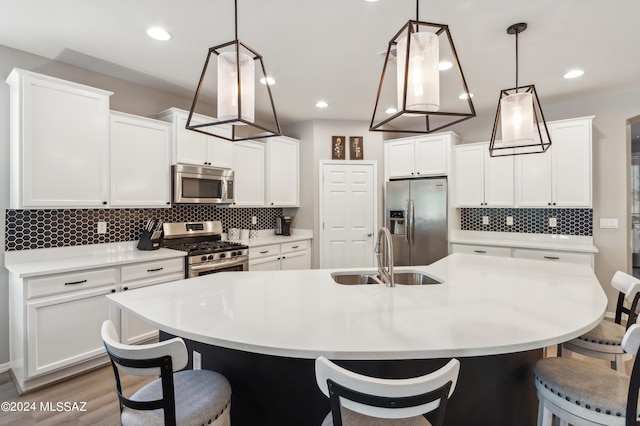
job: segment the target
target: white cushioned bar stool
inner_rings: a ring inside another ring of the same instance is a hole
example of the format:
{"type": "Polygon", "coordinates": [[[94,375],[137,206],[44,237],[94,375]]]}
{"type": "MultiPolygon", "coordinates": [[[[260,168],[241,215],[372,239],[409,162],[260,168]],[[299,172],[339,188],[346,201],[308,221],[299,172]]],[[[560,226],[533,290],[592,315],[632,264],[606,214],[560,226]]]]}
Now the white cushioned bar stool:
{"type": "Polygon", "coordinates": [[[175,338],[157,343],[142,345],[129,345],[120,343],[118,334],[112,321],[105,321],[102,326],[101,334],[106,349],[111,359],[116,381],[116,390],[119,400],[122,426],[137,425],[201,425],[230,426],[231,387],[227,379],[219,373],[206,370],[182,370],[187,364],[189,358],[183,339],[175,338]],[[161,376],[144,386],[128,398],[123,395],[120,378],[120,372],[140,376],[161,376]]]}
{"type": "Polygon", "coordinates": [[[442,426],[447,402],[455,388],[459,372],[460,362],[454,358],[444,366],[432,373],[420,377],[404,379],[381,379],[354,373],[335,364],[323,357],[318,357],[315,362],[316,380],[321,391],[330,399],[331,411],[323,421],[322,426],[432,426],[425,416],[433,411],[436,419],[433,426],[442,426]]]}
{"type": "Polygon", "coordinates": [[[621,426],[640,425],[638,418],[638,392],[640,388],[640,363],[637,358],[638,350],[640,346],[640,325],[634,323],[628,330],[623,338],[622,345],[627,353],[636,355],[631,377],[607,367],[589,361],[570,358],[555,357],[542,359],[537,362],[534,368],[535,384],[539,401],[538,426],[551,426],[553,415],[557,418],[555,425],[565,426],[569,424],[590,426],[594,425],[621,426]]]}
{"type": "Polygon", "coordinates": [[[558,346],[558,355],[565,355],[564,349],[586,356],[607,360],[611,362],[611,367],[620,372],[625,373],[625,361],[631,359],[633,354],[625,353],[621,345],[622,339],[626,330],[630,325],[635,323],[638,313],[640,294],[640,280],[628,274],[619,271],[614,274],[611,283],[612,287],[619,291],[616,311],[615,322],[604,320],[593,329],[577,338],[558,346]],[[622,314],[626,315],[626,328],[622,323],[622,314]],[[629,304],[629,309],[625,305],[625,301],[629,304]]]}

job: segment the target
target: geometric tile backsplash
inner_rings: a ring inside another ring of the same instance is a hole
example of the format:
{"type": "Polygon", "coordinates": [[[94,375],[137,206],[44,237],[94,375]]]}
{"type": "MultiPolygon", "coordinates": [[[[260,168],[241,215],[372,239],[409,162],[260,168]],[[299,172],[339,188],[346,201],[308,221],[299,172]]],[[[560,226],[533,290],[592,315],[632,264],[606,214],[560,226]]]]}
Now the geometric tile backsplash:
{"type": "Polygon", "coordinates": [[[461,230],[525,233],[571,235],[582,236],[593,236],[593,209],[564,209],[504,208],[461,208],[461,230]],[[556,218],[557,227],[549,227],[549,218],[556,218]],[[507,215],[513,217],[513,226],[507,226],[506,222],[507,215]],[[482,225],[482,216],[489,216],[489,225],[482,225]]]}
{"type": "Polygon", "coordinates": [[[181,204],[168,208],[135,209],[131,208],[119,209],[68,209],[6,210],[5,251],[10,251],[104,243],[133,241],[139,239],[142,228],[148,219],[155,218],[167,222],[182,222],[212,220],[221,220],[224,233],[230,228],[251,229],[263,230],[275,228],[275,217],[283,214],[282,208],[220,208],[213,205],[195,205],[181,204]],[[107,222],[107,234],[97,234],[97,222],[107,222]],[[257,225],[251,226],[251,216],[257,216],[257,225]]]}

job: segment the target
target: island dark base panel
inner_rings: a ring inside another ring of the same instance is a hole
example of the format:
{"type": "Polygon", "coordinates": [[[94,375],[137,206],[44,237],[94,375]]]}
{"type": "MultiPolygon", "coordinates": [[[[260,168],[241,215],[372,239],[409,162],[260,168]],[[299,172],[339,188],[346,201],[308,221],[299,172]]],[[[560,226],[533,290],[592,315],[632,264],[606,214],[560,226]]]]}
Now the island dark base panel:
{"type": "MultiPolygon", "coordinates": [[[[187,368],[192,368],[192,354],[194,350],[202,354],[202,368],[220,372],[229,379],[232,389],[231,417],[233,426],[315,426],[320,424],[330,409],[328,400],[317,387],[314,366],[315,360],[264,355],[219,347],[184,339],[189,351],[189,363],[187,368]]],[[[444,422],[446,426],[490,425],[495,426],[535,426],[537,416],[537,399],[533,376],[533,367],[536,361],[542,357],[542,349],[523,352],[479,357],[460,358],[461,368],[457,386],[448,404],[444,422]]],[[[401,378],[414,377],[434,371],[447,363],[450,359],[410,359],[406,360],[362,360],[335,361],[341,366],[360,373],[383,378],[401,378]]],[[[160,339],[165,340],[176,336],[161,331],[160,339]]]]}

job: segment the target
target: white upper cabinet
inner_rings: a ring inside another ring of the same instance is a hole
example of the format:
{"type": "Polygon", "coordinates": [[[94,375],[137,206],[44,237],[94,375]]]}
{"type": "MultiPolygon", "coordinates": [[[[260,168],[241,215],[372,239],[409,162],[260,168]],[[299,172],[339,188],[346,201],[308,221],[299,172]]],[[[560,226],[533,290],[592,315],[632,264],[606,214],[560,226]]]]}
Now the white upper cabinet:
{"type": "Polygon", "coordinates": [[[110,138],[110,168],[111,172],[110,207],[170,207],[171,203],[170,184],[170,158],[171,124],[162,121],[111,111],[110,138]]]}
{"type": "Polygon", "coordinates": [[[451,146],[458,142],[460,138],[455,133],[448,132],[436,134],[393,140],[385,142],[385,179],[415,177],[444,176],[449,173],[449,153],[451,146]]]}
{"type": "Polygon", "coordinates": [[[516,157],[516,206],[521,207],[579,207],[590,208],[592,204],[592,117],[556,121],[547,123],[551,134],[552,146],[543,154],[521,155],[516,157]]]}
{"type": "Polygon", "coordinates": [[[10,208],[103,207],[108,204],[109,194],[109,100],[110,92],[14,68],[7,79],[10,89],[10,208]]]}
{"type": "Polygon", "coordinates": [[[299,207],[299,182],[300,178],[299,163],[299,140],[281,136],[270,138],[267,142],[267,188],[268,206],[275,207],[299,207]]]}
{"type": "MultiPolygon", "coordinates": [[[[226,140],[194,131],[185,128],[187,121],[189,112],[175,108],[171,108],[160,113],[156,117],[160,120],[173,123],[173,135],[174,147],[172,151],[172,163],[178,163],[198,165],[212,166],[224,168],[231,168],[232,163],[231,158],[231,142],[226,140]]],[[[198,114],[194,114],[192,118],[192,124],[202,124],[215,119],[198,114]]],[[[228,130],[230,136],[230,127],[228,130]]]]}
{"type": "Polygon", "coordinates": [[[232,150],[234,178],[234,205],[239,206],[263,207],[266,201],[265,192],[265,142],[241,141],[232,143],[232,150]]]}
{"type": "Polygon", "coordinates": [[[489,157],[489,143],[481,143],[479,144],[468,144],[456,146],[455,151],[455,161],[456,177],[455,182],[457,207],[480,207],[484,206],[503,207],[514,207],[514,162],[513,157],[489,157]]]}

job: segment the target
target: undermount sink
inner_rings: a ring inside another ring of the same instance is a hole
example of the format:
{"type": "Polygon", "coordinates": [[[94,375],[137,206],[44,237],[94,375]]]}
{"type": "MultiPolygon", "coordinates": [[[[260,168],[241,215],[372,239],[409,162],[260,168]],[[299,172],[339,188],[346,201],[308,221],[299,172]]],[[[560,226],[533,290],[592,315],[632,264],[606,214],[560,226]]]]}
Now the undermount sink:
{"type": "MultiPolygon", "coordinates": [[[[336,272],[331,274],[332,279],[338,284],[349,285],[382,284],[384,283],[379,275],[375,272],[366,273],[366,272],[336,272]]],[[[433,277],[417,271],[405,271],[394,273],[395,284],[400,285],[418,285],[441,284],[441,281],[433,277]]]]}

